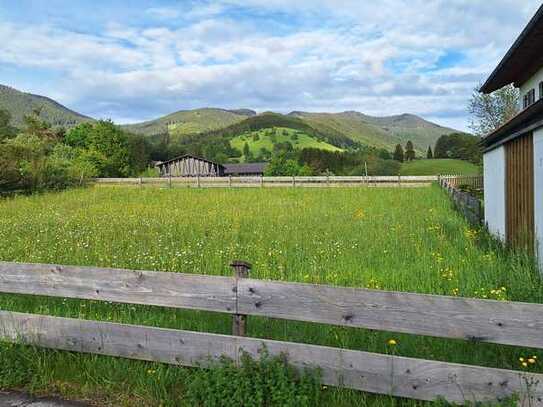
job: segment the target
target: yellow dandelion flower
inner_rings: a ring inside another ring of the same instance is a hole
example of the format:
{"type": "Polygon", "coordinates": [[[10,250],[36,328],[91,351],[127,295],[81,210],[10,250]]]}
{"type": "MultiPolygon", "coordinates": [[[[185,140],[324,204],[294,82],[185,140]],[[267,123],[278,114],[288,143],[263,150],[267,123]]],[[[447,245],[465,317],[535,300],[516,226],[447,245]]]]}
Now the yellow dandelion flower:
{"type": "Polygon", "coordinates": [[[397,345],[397,341],[394,339],[389,339],[387,342],[388,345],[393,346],[397,345]]]}
{"type": "Polygon", "coordinates": [[[529,366],[528,365],[528,363],[524,362],[522,362],[522,366],[525,367],[529,366]]]}
{"type": "Polygon", "coordinates": [[[536,362],[536,360],[532,358],[529,358],[528,361],[529,364],[535,364],[536,362]]]}
{"type": "Polygon", "coordinates": [[[524,362],[526,360],[522,357],[520,357],[519,360],[520,362],[524,362]]]}

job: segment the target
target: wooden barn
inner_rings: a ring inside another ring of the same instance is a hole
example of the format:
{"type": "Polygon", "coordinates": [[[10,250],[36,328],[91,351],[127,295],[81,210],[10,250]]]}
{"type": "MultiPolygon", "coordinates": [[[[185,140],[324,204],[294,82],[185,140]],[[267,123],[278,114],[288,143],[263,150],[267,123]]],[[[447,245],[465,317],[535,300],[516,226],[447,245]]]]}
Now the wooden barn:
{"type": "Polygon", "coordinates": [[[170,160],[158,163],[156,165],[160,172],[160,176],[165,177],[171,176],[174,177],[211,177],[234,176],[263,176],[267,163],[226,164],[224,165],[192,155],[185,155],[170,160]]]}
{"type": "Polygon", "coordinates": [[[223,167],[219,164],[205,159],[190,155],[186,155],[166,161],[157,164],[161,176],[184,177],[197,177],[195,176],[209,177],[222,176],[223,167]]]}
{"type": "Polygon", "coordinates": [[[513,83],[520,91],[520,111],[515,117],[493,132],[482,139],[484,154],[485,219],[490,231],[513,246],[523,246],[539,255],[539,262],[543,271],[543,6],[542,6],[480,90],[487,94],[513,83]]]}

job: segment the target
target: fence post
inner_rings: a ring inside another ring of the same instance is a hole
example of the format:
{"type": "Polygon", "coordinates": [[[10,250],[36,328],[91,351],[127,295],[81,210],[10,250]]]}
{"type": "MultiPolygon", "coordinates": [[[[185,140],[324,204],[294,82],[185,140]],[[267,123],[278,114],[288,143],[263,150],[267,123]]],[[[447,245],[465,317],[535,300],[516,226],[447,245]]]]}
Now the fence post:
{"type": "Polygon", "coordinates": [[[292,176],[292,186],[295,187],[296,185],[295,176],[292,176]]]}
{"type": "Polygon", "coordinates": [[[168,182],[169,188],[172,188],[172,177],[170,172],[169,176],[169,180],[168,182]]]}
{"type": "Polygon", "coordinates": [[[401,175],[398,175],[398,186],[401,187],[401,175]]]}
{"type": "Polygon", "coordinates": [[[197,177],[197,187],[200,188],[200,175],[198,172],[197,177]]]}
{"type": "Polygon", "coordinates": [[[138,182],[141,188],[143,185],[143,181],[142,177],[140,177],[138,182]]]}
{"type": "Polygon", "coordinates": [[[228,183],[229,187],[232,187],[232,177],[233,176],[229,175],[229,179],[228,183]]]}
{"type": "Polygon", "coordinates": [[[330,177],[328,173],[327,175],[327,185],[329,188],[330,184],[330,177]]]}
{"type": "MultiPolygon", "coordinates": [[[[238,295],[238,280],[243,278],[247,278],[251,269],[251,264],[243,261],[235,260],[229,265],[233,268],[236,285],[236,298],[238,295]]],[[[234,314],[233,317],[232,334],[235,336],[246,336],[246,325],[247,316],[243,314],[234,314]]]]}
{"type": "Polygon", "coordinates": [[[264,177],[262,174],[260,177],[260,187],[263,187],[264,185],[264,177]]]}

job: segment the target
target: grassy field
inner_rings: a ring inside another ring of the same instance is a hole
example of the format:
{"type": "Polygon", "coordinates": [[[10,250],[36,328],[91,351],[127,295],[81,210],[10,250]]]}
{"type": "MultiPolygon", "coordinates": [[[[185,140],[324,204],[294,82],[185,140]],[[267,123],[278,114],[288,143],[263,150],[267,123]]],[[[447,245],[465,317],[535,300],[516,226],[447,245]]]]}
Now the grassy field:
{"type": "Polygon", "coordinates": [[[440,175],[440,174],[463,175],[475,175],[480,174],[481,171],[479,167],[467,161],[452,159],[434,159],[430,160],[422,159],[403,163],[400,171],[400,175],[411,176],[440,175]]]}
{"type": "Polygon", "coordinates": [[[280,127],[271,129],[264,129],[246,134],[241,135],[231,140],[231,146],[242,152],[246,142],[252,154],[256,156],[259,154],[262,148],[272,152],[275,144],[280,143],[290,142],[295,149],[313,148],[331,151],[342,151],[341,149],[328,143],[316,139],[302,132],[293,129],[280,127]]]}
{"type": "MultiPolygon", "coordinates": [[[[252,262],[254,278],[499,299],[543,302],[543,287],[530,259],[521,254],[507,253],[496,246],[481,232],[471,229],[453,209],[444,193],[438,187],[405,190],[393,188],[295,189],[171,189],[97,186],[93,188],[0,200],[0,260],[111,267],[220,275],[232,275],[228,265],[233,258],[252,262]]],[[[0,349],[0,388],[21,388],[96,400],[108,405],[135,406],[184,406],[184,390],[195,370],[98,356],[28,349],[18,353],[9,345],[0,349]]],[[[247,330],[250,336],[324,345],[448,361],[520,370],[519,357],[543,355],[534,350],[398,334],[250,317],[247,330]],[[386,343],[391,337],[399,343],[392,351],[386,343]]],[[[212,313],[26,296],[0,295],[0,309],[229,334],[231,330],[231,317],[212,313]]],[[[333,406],[414,406],[422,403],[329,388],[322,391],[322,404],[333,406]]],[[[543,372],[537,362],[526,369],[543,372]]]]}

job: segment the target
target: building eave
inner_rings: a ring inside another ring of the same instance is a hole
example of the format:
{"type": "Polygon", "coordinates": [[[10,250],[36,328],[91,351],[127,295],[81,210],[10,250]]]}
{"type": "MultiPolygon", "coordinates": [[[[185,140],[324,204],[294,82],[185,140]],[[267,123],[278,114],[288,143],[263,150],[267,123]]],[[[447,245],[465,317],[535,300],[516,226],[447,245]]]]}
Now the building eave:
{"type": "Polygon", "coordinates": [[[522,111],[510,120],[488,135],[481,139],[480,143],[486,153],[487,152],[507,143],[512,140],[536,129],[543,126],[543,99],[541,99],[526,109],[522,111]]]}
{"type": "Polygon", "coordinates": [[[523,83],[543,66],[543,54],[540,53],[543,48],[543,5],[542,5],[511,47],[498,65],[480,89],[484,93],[491,93],[511,83],[518,87],[523,83]]]}

